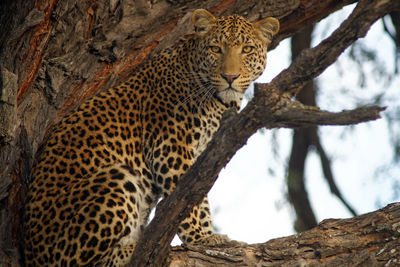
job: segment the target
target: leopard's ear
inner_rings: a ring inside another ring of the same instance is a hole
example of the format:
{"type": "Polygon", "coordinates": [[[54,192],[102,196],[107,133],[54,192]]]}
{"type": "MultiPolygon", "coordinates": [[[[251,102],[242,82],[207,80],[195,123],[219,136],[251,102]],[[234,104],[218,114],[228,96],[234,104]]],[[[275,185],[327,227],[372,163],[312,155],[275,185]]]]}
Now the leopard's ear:
{"type": "Polygon", "coordinates": [[[278,20],[276,18],[270,17],[265,19],[264,19],[257,22],[253,24],[254,28],[255,28],[257,33],[262,40],[268,45],[271,41],[273,36],[278,33],[280,25],[278,20]]]}
{"type": "Polygon", "coordinates": [[[196,33],[201,36],[205,35],[209,30],[212,26],[215,20],[216,20],[214,16],[211,13],[204,9],[198,9],[193,12],[192,17],[193,25],[194,23],[196,33]]]}

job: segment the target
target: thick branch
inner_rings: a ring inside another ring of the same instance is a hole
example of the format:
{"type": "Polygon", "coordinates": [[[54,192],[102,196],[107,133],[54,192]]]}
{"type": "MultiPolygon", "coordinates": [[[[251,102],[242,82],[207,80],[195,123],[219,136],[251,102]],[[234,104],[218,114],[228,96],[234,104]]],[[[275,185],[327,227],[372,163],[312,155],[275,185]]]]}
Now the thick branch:
{"type": "Polygon", "coordinates": [[[206,267],[219,266],[300,266],[398,266],[400,258],[399,244],[400,232],[400,203],[394,203],[380,210],[349,219],[333,219],[325,220],[314,228],[296,235],[271,240],[265,243],[246,246],[226,247],[219,248],[193,247],[184,248],[180,247],[174,247],[169,258],[170,262],[169,266],[179,267],[194,266],[202,266],[206,267]]]}
{"type": "Polygon", "coordinates": [[[379,0],[371,1],[359,1],[359,3],[349,18],[332,36],[313,49],[301,54],[291,66],[276,77],[273,81],[262,88],[263,94],[258,93],[242,112],[236,115],[229,114],[222,122],[220,128],[204,152],[181,180],[176,189],[167,199],[160,204],[155,217],[145,231],[138,243],[133,257],[132,266],[160,266],[164,261],[171,241],[177,229],[179,223],[187,216],[194,205],[200,202],[212,186],[219,172],[236,152],[256,130],[275,121],[275,113],[286,106],[287,99],[283,98],[280,92],[288,92],[292,95],[297,93],[299,87],[322,72],[326,68],[335,61],[341,52],[358,38],[364,35],[371,25],[380,17],[400,7],[400,2],[396,0],[388,1],[379,0]]]}

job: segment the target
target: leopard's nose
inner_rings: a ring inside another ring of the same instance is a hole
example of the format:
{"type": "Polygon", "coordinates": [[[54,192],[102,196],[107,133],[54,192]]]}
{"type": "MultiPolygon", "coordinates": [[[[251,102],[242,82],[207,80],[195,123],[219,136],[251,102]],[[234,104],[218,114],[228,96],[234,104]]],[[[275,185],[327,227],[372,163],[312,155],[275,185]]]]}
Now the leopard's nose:
{"type": "Polygon", "coordinates": [[[234,80],[238,78],[240,76],[240,72],[239,74],[232,74],[222,73],[221,76],[230,84],[232,84],[234,80]]]}

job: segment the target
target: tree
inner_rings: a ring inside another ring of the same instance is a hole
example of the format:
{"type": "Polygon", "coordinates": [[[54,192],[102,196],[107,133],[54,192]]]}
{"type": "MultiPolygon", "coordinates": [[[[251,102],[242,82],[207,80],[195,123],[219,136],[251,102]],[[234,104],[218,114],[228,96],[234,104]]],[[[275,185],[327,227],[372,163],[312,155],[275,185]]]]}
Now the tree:
{"type": "MultiPolygon", "coordinates": [[[[18,1],[7,0],[0,8],[0,20],[2,27],[0,37],[1,78],[0,125],[0,199],[1,203],[0,246],[0,258],[8,265],[19,266],[21,242],[20,234],[21,210],[32,164],[38,147],[53,123],[60,119],[72,106],[102,89],[117,84],[125,79],[152,54],[169,45],[190,32],[191,27],[189,11],[199,7],[195,1],[176,2],[172,1],[149,2],[145,1],[73,1],[18,1]]],[[[217,174],[227,161],[255,130],[261,127],[287,127],[323,124],[349,124],[379,118],[380,107],[367,107],[335,114],[306,107],[290,100],[306,82],[320,73],[339,56],[340,52],[357,39],[364,35],[373,22],[391,11],[400,9],[399,1],[361,0],[352,15],[331,38],[315,49],[304,52],[287,71],[281,73],[270,84],[257,86],[257,95],[240,114],[226,114],[220,130],[204,153],[183,179],[181,188],[188,184],[192,195],[179,189],[158,207],[156,216],[145,234],[145,244],[138,243],[137,253],[142,256],[137,258],[136,265],[151,264],[158,265],[166,259],[169,244],[179,220],[203,197],[211,186],[217,174]],[[163,221],[162,216],[169,216],[171,224],[156,225],[163,221]],[[166,215],[163,206],[175,207],[170,214],[166,215]],[[201,173],[206,176],[190,179],[193,175],[200,176],[199,167],[206,171],[201,173]],[[313,68],[303,68],[306,64],[313,68]]],[[[217,15],[236,13],[253,20],[260,17],[274,16],[279,18],[282,25],[280,33],[271,46],[271,50],[283,39],[326,16],[345,5],[355,1],[265,1],[209,1],[202,6],[217,15]]]]}
{"type": "MultiPolygon", "coordinates": [[[[304,127],[293,130],[292,147],[288,165],[287,182],[286,180],[289,201],[293,207],[296,214],[296,219],[294,225],[294,229],[299,232],[310,229],[316,226],[317,222],[309,200],[307,191],[305,185],[305,162],[308,155],[312,148],[314,147],[320,159],[325,180],[326,180],[332,193],[341,200],[341,201],[354,217],[357,215],[354,209],[344,199],[335,182],[329,158],[323,147],[319,134],[315,125],[310,127],[304,127]]],[[[291,39],[291,43],[292,61],[305,49],[310,48],[313,29],[311,25],[296,34],[291,39]]],[[[317,86],[312,79],[303,88],[295,98],[303,104],[310,106],[317,106],[316,97],[317,86]]]]}

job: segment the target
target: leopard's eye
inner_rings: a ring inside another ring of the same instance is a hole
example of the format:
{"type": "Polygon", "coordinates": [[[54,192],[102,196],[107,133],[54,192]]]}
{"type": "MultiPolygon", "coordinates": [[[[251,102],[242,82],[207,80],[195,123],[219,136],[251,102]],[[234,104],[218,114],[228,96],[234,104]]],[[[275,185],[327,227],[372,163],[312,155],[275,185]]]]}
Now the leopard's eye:
{"type": "Polygon", "coordinates": [[[242,48],[242,52],[245,53],[251,53],[254,49],[254,47],[252,46],[245,46],[242,48]]]}
{"type": "Polygon", "coordinates": [[[222,49],[218,46],[209,46],[209,49],[214,53],[218,54],[222,53],[222,49]]]}

